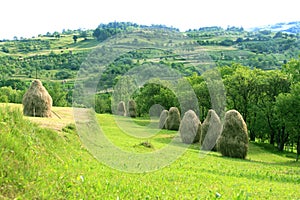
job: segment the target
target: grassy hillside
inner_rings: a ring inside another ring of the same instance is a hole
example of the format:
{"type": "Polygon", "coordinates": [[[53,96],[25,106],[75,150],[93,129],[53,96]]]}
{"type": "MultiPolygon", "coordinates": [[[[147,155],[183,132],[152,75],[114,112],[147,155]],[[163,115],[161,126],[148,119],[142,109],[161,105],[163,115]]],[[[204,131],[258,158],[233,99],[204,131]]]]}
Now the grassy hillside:
{"type": "MultiPolygon", "coordinates": [[[[246,160],[233,159],[221,157],[219,153],[211,153],[200,159],[198,144],[192,145],[185,154],[169,166],[151,173],[133,174],[121,172],[108,167],[95,160],[81,143],[75,131],[75,126],[70,124],[58,131],[43,128],[32,122],[32,118],[23,117],[20,110],[16,110],[18,106],[12,107],[0,106],[0,199],[12,199],[16,198],[23,199],[212,199],[216,198],[231,199],[296,199],[300,198],[299,192],[300,188],[300,164],[294,162],[294,154],[277,152],[267,146],[250,143],[250,150],[246,160]]],[[[148,140],[155,148],[150,150],[146,147],[140,145],[141,139],[129,139],[115,124],[113,116],[104,114],[96,116],[108,136],[120,147],[130,151],[154,151],[162,146],[172,138],[176,133],[167,131],[159,134],[155,137],[148,140]],[[157,138],[168,135],[163,141],[157,138]]],[[[71,110],[60,110],[64,108],[55,108],[57,113],[61,114],[66,123],[72,122],[71,115],[71,110]]],[[[48,119],[50,125],[56,126],[57,118],[48,119]]],[[[145,119],[137,119],[138,124],[146,124],[145,119]]]]}

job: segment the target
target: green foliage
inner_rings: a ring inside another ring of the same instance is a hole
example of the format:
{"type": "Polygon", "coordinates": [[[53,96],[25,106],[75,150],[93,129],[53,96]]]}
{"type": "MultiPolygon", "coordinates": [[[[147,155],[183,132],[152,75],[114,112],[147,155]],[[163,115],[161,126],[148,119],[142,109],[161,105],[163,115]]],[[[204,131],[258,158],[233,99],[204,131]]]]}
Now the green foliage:
{"type": "Polygon", "coordinates": [[[56,75],[54,75],[56,79],[61,80],[74,78],[74,76],[71,72],[64,70],[60,71],[58,71],[58,72],[54,74],[56,75]]]}
{"type": "Polygon", "coordinates": [[[300,120],[299,114],[300,106],[300,84],[299,82],[294,85],[293,86],[290,93],[282,93],[278,95],[276,99],[275,110],[277,112],[280,117],[279,125],[286,128],[288,133],[283,132],[281,131],[277,138],[278,143],[279,143],[281,148],[283,147],[285,143],[289,142],[290,144],[294,144],[295,142],[297,149],[297,161],[300,154],[300,132],[299,128],[300,120]]]}
{"type": "Polygon", "coordinates": [[[15,90],[17,89],[12,89],[9,85],[9,87],[4,86],[6,87],[1,87],[0,90],[0,102],[11,103],[21,103],[22,101],[23,96],[24,92],[25,91],[15,90]]]}
{"type": "Polygon", "coordinates": [[[300,82],[300,56],[299,54],[299,59],[292,59],[287,63],[283,65],[283,71],[288,74],[290,79],[292,83],[299,82],[300,82]]]}
{"type": "Polygon", "coordinates": [[[167,109],[171,108],[173,106],[178,106],[179,104],[177,99],[174,93],[169,89],[161,85],[152,83],[146,83],[140,90],[135,99],[137,105],[137,109],[138,113],[140,116],[148,114],[150,109],[152,105],[158,104],[167,109]]]}
{"type": "Polygon", "coordinates": [[[111,94],[109,93],[104,93],[102,94],[97,94],[95,97],[95,112],[100,113],[112,113],[111,106],[111,94]]]}
{"type": "Polygon", "coordinates": [[[71,102],[67,102],[67,95],[68,93],[66,89],[62,83],[55,82],[44,84],[48,92],[52,98],[53,104],[53,106],[59,106],[63,107],[65,106],[69,106],[71,102]]]}

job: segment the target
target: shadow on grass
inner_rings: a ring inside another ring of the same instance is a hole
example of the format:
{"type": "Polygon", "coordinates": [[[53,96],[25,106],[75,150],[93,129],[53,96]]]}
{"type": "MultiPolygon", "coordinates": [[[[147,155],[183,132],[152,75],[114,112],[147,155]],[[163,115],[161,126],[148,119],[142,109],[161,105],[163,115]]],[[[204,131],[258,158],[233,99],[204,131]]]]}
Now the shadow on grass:
{"type": "MultiPolygon", "coordinates": [[[[295,159],[296,159],[297,154],[293,152],[287,151],[286,150],[280,151],[274,146],[270,144],[266,143],[263,143],[251,142],[252,145],[259,148],[265,152],[271,153],[277,155],[284,157],[295,159]]],[[[251,153],[254,154],[252,155],[262,153],[259,151],[255,151],[251,153]]]]}

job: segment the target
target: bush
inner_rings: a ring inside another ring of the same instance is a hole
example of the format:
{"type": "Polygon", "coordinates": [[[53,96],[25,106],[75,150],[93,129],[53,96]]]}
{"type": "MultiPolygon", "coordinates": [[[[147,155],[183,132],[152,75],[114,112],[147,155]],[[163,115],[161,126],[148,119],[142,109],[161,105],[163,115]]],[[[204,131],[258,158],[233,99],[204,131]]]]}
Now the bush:
{"type": "Polygon", "coordinates": [[[218,140],[217,145],[217,150],[224,156],[244,159],[246,157],[248,149],[248,139],[247,126],[243,119],[243,118],[239,112],[235,110],[231,110],[225,113],[225,120],[222,133],[218,140]]]}
{"type": "Polygon", "coordinates": [[[196,114],[193,110],[188,110],[184,115],[179,128],[180,136],[183,143],[189,144],[194,143],[199,141],[201,132],[201,123],[196,114]]]}
{"type": "Polygon", "coordinates": [[[166,122],[166,128],[169,130],[178,130],[180,125],[180,113],[178,109],[179,108],[173,107],[172,106],[169,110],[168,115],[166,122]]]}
{"type": "Polygon", "coordinates": [[[201,135],[200,139],[201,149],[204,150],[211,150],[216,151],[216,143],[218,138],[221,134],[222,130],[222,125],[219,117],[215,111],[211,109],[212,110],[209,110],[206,118],[202,124],[201,129],[201,135]]]}

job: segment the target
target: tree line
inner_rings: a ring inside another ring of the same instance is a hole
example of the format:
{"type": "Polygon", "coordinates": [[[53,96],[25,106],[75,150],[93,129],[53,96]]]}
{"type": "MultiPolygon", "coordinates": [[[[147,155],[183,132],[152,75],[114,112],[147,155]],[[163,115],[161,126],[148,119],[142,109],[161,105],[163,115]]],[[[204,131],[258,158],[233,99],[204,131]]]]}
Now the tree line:
{"type": "MultiPolygon", "coordinates": [[[[241,113],[248,127],[250,141],[257,141],[268,142],[277,147],[279,151],[283,151],[285,147],[291,149],[296,146],[299,154],[300,150],[300,128],[299,130],[300,118],[299,114],[300,108],[300,75],[299,71],[300,67],[300,59],[293,59],[288,62],[279,70],[268,70],[254,69],[238,64],[233,64],[229,66],[218,67],[218,71],[221,75],[223,84],[225,86],[226,100],[222,99],[216,100],[220,103],[226,103],[226,110],[235,109],[241,113]]],[[[167,109],[173,106],[180,107],[179,99],[172,90],[156,81],[155,83],[147,83],[141,88],[131,97],[136,101],[138,116],[145,116],[149,115],[149,111],[153,105],[158,104],[167,109]]],[[[205,118],[209,109],[213,108],[210,91],[207,82],[203,76],[194,73],[192,76],[185,77],[191,85],[198,99],[199,109],[199,119],[203,121],[205,118]]],[[[96,112],[111,112],[109,106],[111,103],[111,97],[109,93],[101,94],[96,97],[96,112]]],[[[221,117],[224,110],[217,111],[221,117]]],[[[221,83],[214,83],[216,88],[221,83]]]]}

